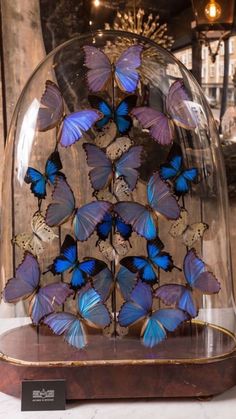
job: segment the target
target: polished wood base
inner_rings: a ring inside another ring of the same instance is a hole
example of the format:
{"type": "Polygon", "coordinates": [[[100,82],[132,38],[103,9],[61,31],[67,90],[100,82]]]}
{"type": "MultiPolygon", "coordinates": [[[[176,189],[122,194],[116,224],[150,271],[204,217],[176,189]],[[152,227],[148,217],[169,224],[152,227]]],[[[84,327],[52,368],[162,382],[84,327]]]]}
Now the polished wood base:
{"type": "Polygon", "coordinates": [[[90,341],[87,348],[80,351],[73,348],[64,342],[63,338],[52,334],[47,327],[40,327],[39,331],[31,325],[22,326],[11,330],[0,336],[0,369],[1,373],[0,386],[0,391],[19,397],[21,392],[21,381],[27,379],[65,379],[67,388],[67,399],[131,398],[152,397],[208,397],[223,392],[236,384],[236,345],[234,336],[224,329],[200,323],[184,324],[180,331],[153,349],[148,349],[142,346],[136,336],[120,338],[109,338],[96,334],[90,336],[90,341]]]}

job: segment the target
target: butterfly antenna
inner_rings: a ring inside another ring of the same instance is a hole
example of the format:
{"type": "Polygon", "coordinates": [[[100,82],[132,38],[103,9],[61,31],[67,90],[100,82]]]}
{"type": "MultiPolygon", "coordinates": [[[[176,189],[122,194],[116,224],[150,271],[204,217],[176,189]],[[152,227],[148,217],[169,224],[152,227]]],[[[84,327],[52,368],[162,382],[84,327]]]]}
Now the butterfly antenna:
{"type": "Polygon", "coordinates": [[[179,267],[175,265],[173,265],[173,270],[175,268],[176,269],[181,272],[182,272],[182,268],[179,267]]]}

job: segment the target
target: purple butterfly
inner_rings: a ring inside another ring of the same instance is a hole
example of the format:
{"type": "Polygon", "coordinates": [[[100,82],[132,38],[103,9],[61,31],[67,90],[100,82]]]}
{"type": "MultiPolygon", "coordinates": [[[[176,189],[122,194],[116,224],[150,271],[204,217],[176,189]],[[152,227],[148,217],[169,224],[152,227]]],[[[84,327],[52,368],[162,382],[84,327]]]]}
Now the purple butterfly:
{"type": "Polygon", "coordinates": [[[198,311],[193,296],[193,290],[196,289],[200,291],[204,294],[214,294],[220,292],[220,284],[212,272],[207,271],[205,263],[197,256],[195,249],[191,249],[186,254],[183,265],[185,277],[187,283],[186,285],[174,284],[161,285],[155,292],[155,296],[161,299],[165,304],[170,305],[175,304],[179,308],[187,312],[192,317],[197,317],[198,311]]]}
{"type": "Polygon", "coordinates": [[[38,111],[37,127],[39,131],[46,131],[59,125],[60,126],[59,137],[61,146],[66,147],[70,146],[80,139],[83,135],[83,133],[89,130],[95,122],[96,122],[101,118],[101,114],[98,111],[89,109],[78,111],[66,116],[64,110],[64,104],[62,95],[57,85],[51,81],[47,79],[45,91],[41,99],[39,113],[38,111]]]}
{"type": "Polygon", "coordinates": [[[94,190],[100,190],[108,186],[112,179],[115,173],[116,178],[122,176],[125,181],[128,185],[131,191],[135,188],[137,182],[138,176],[138,172],[136,169],[140,167],[141,163],[141,155],[143,150],[143,146],[136,146],[132,147],[127,151],[118,159],[114,161],[111,161],[104,151],[95,145],[86,142],[83,146],[87,156],[87,162],[89,166],[93,168],[89,173],[91,183],[94,190]]]}
{"type": "Polygon", "coordinates": [[[156,213],[157,212],[168,219],[175,219],[179,218],[180,212],[180,208],[177,201],[166,182],[161,179],[158,172],[150,177],[147,187],[147,197],[148,205],[145,206],[141,204],[133,202],[119,202],[114,205],[114,209],[124,222],[131,225],[136,233],[148,240],[154,240],[157,234],[157,223],[158,221],[156,213]]]}
{"type": "Polygon", "coordinates": [[[80,241],[86,241],[94,231],[98,223],[101,222],[108,210],[110,210],[112,205],[111,203],[104,201],[97,201],[89,203],[79,208],[79,209],[75,207],[75,200],[73,192],[65,179],[58,177],[55,182],[55,187],[52,196],[52,203],[48,207],[46,211],[46,222],[50,227],[54,226],[58,226],[66,222],[69,218],[73,218],[73,227],[76,238],[80,241]]]}
{"type": "Polygon", "coordinates": [[[15,277],[9,279],[3,291],[3,297],[5,302],[11,303],[15,303],[20,300],[24,300],[30,297],[30,305],[29,309],[30,315],[34,324],[38,324],[43,317],[54,311],[55,307],[64,303],[68,296],[72,295],[73,291],[69,288],[68,284],[60,282],[52,283],[43,287],[39,286],[40,276],[41,275],[39,265],[37,259],[32,254],[27,252],[22,262],[17,268],[15,277]]]}
{"type": "Polygon", "coordinates": [[[91,91],[96,92],[103,90],[106,86],[113,73],[116,82],[120,89],[125,92],[131,93],[136,90],[139,79],[139,75],[137,69],[141,64],[141,54],[143,47],[139,45],[133,45],[123,52],[117,61],[115,65],[112,64],[107,56],[99,49],[93,46],[85,46],[83,47],[85,54],[85,64],[88,69],[87,76],[88,86],[91,91]]]}
{"type": "Polygon", "coordinates": [[[193,110],[195,105],[194,102],[191,102],[186,91],[182,80],[177,80],[171,85],[165,101],[166,114],[165,114],[150,107],[136,107],[131,112],[132,115],[137,118],[142,127],[149,130],[151,137],[161,145],[168,145],[172,143],[174,139],[175,133],[174,125],[176,125],[189,130],[194,130],[197,125],[197,119],[195,111],[193,110]]]}

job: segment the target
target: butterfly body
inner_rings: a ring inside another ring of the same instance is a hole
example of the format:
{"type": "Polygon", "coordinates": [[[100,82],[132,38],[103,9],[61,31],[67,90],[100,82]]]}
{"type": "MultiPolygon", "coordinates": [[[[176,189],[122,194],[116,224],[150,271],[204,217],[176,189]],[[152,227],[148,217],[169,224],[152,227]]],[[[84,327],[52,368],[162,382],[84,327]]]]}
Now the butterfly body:
{"type": "Polygon", "coordinates": [[[130,294],[130,299],[122,305],[118,317],[118,321],[121,327],[128,327],[138,322],[143,321],[143,325],[141,331],[142,342],[144,346],[151,348],[163,341],[167,336],[166,330],[169,331],[173,331],[187,318],[184,312],[178,309],[161,309],[154,311],[152,307],[153,300],[151,287],[147,284],[139,281],[130,294]]]}
{"type": "Polygon", "coordinates": [[[160,239],[156,238],[155,240],[147,242],[147,257],[141,256],[130,256],[126,257],[120,261],[120,264],[130,270],[131,272],[139,274],[140,279],[145,282],[152,284],[157,282],[158,278],[156,274],[156,269],[162,269],[165,271],[171,271],[173,268],[173,262],[172,258],[169,253],[163,251],[164,246],[160,239]]]}
{"type": "Polygon", "coordinates": [[[205,263],[198,257],[194,249],[190,249],[185,256],[183,267],[186,281],[186,285],[172,284],[163,285],[155,291],[155,296],[161,299],[165,304],[170,305],[175,304],[179,308],[187,312],[190,317],[196,317],[198,312],[193,293],[194,290],[198,290],[203,294],[214,294],[219,292],[220,288],[220,284],[213,274],[207,270],[205,263]]]}
{"type": "Polygon", "coordinates": [[[88,277],[93,277],[101,271],[106,268],[106,264],[104,262],[94,258],[87,258],[80,262],[78,259],[77,250],[77,244],[75,240],[69,235],[67,235],[62,245],[61,249],[60,256],[54,259],[53,264],[49,268],[54,275],[63,273],[67,271],[72,272],[70,284],[72,289],[76,290],[80,288],[85,285],[88,277]]]}

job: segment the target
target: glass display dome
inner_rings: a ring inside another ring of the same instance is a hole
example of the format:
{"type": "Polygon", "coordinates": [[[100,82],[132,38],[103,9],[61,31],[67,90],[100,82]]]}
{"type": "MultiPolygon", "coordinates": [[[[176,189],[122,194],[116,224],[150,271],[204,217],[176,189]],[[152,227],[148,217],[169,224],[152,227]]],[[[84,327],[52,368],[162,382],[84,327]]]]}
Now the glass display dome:
{"type": "Polygon", "coordinates": [[[232,285],[228,217],[227,189],[222,155],[213,118],[202,92],[190,72],[170,54],[148,39],[126,32],[101,31],[74,38],[53,51],[37,68],[23,90],[14,113],[7,142],[3,180],[3,203],[1,221],[1,285],[2,289],[0,351],[1,368],[16,367],[15,379],[0,388],[12,394],[19,394],[19,381],[24,378],[67,377],[69,398],[168,396],[191,396],[215,394],[235,384],[232,372],[222,380],[212,380],[212,374],[223,372],[235,353],[235,309],[232,285]],[[141,373],[143,385],[141,389],[135,382],[141,373]],[[72,380],[81,381],[80,386],[72,387],[72,380]]]}

